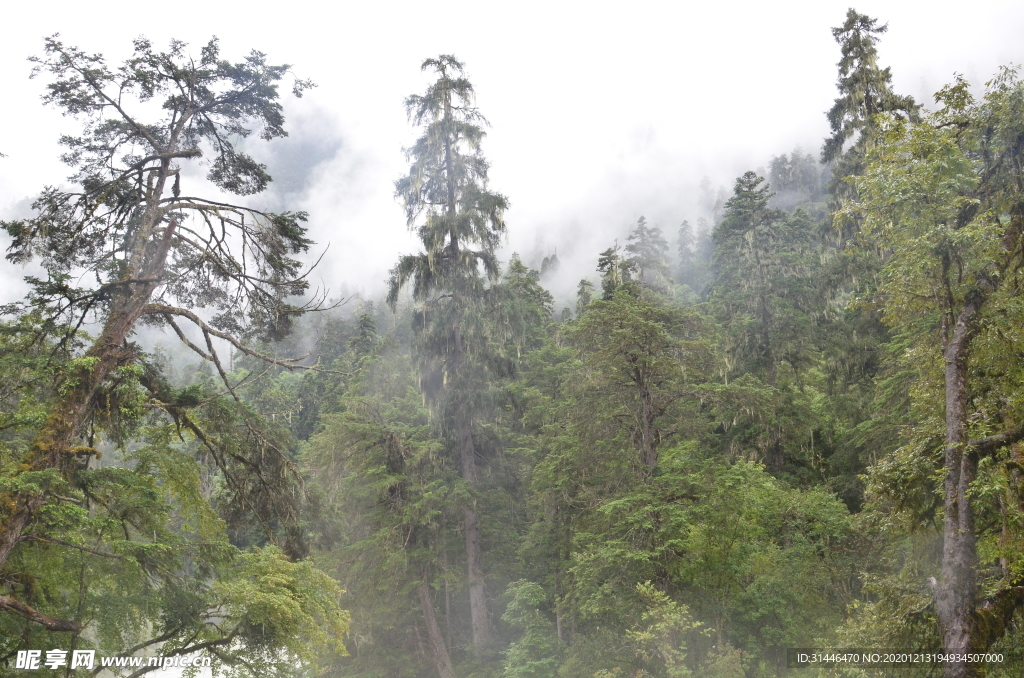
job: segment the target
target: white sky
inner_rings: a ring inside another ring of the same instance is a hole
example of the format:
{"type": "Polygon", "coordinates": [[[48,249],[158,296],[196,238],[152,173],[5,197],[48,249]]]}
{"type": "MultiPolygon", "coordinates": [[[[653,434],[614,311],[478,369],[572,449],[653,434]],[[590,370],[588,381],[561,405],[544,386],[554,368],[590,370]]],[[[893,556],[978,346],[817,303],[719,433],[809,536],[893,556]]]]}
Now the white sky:
{"type": "MultiPolygon", "coordinates": [[[[824,114],[834,100],[838,49],[828,29],[842,23],[849,1],[785,2],[487,3],[479,2],[182,2],[171,3],[101,2],[8,3],[0,33],[0,91],[4,92],[0,169],[0,217],[24,215],[29,200],[43,185],[59,183],[69,172],[58,162],[57,136],[76,127],[39,103],[44,81],[28,79],[27,56],[41,53],[42,37],[60,31],[63,40],[116,62],[129,54],[132,38],[144,34],[160,47],[172,36],[188,41],[196,52],[214,34],[221,38],[222,55],[235,61],[254,47],[319,84],[305,99],[284,101],[292,136],[258,152],[278,180],[272,191],[255,203],[310,211],[312,237],[331,246],[318,274],[335,294],[358,290],[376,296],[399,253],[416,249],[393,195],[393,182],[406,167],[400,148],[414,139],[402,106],[403,97],[421,91],[429,79],[418,70],[423,58],[445,52],[462,58],[477,90],[477,104],[493,126],[483,148],[492,165],[491,186],[510,197],[508,253],[517,249],[533,265],[557,247],[561,259],[574,262],[558,292],[592,271],[598,252],[627,231],[641,213],[672,235],[681,219],[698,217],[697,187],[705,175],[717,186],[731,187],[733,177],[799,145],[816,154],[828,129],[824,114]]],[[[925,101],[958,70],[979,84],[1001,64],[1024,61],[1024,3],[990,0],[971,2],[857,2],[857,9],[890,24],[880,48],[882,64],[892,66],[896,90],[925,101]]],[[[0,302],[18,296],[24,271],[0,261],[0,302]]]]}

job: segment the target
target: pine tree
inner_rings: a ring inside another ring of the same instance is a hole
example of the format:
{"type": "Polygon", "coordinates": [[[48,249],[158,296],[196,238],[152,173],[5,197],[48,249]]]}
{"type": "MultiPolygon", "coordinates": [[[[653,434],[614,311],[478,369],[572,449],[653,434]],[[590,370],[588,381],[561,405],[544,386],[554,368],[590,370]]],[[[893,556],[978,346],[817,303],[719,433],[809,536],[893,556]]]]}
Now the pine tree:
{"type": "MultiPolygon", "coordinates": [[[[417,350],[420,363],[422,387],[441,426],[443,436],[458,459],[462,477],[472,491],[478,487],[476,430],[484,403],[480,397],[491,378],[485,358],[488,350],[485,301],[486,282],[496,280],[499,271],[494,252],[506,227],[502,213],[509,207],[506,197],[487,189],[488,163],[480,151],[485,119],[473,105],[473,86],[463,75],[463,64],[449,54],[425,60],[421,69],[435,71],[439,78],[421,95],[410,96],[405,103],[412,123],[423,127],[423,133],[405,153],[411,164],[409,174],[396,182],[396,195],[405,206],[408,227],[416,231],[424,247],[423,253],[402,256],[392,272],[388,300],[394,306],[401,289],[411,282],[415,299],[419,304],[417,350]]],[[[487,644],[491,636],[485,593],[480,516],[476,500],[470,495],[463,510],[473,644],[478,649],[487,644]]]]}

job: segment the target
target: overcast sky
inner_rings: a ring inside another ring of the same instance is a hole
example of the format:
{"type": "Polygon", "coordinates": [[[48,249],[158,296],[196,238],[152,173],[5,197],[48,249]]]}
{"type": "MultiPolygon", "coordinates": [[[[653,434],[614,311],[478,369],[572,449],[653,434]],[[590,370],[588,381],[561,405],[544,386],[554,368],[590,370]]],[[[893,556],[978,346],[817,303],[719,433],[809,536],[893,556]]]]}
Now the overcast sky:
{"type": "MultiPolygon", "coordinates": [[[[196,52],[214,34],[221,39],[222,55],[235,61],[255,47],[319,86],[300,101],[288,96],[284,104],[292,136],[256,151],[278,181],[256,204],[309,211],[313,238],[330,248],[318,275],[336,294],[357,291],[376,296],[399,253],[416,249],[393,195],[393,182],[407,168],[401,150],[414,139],[401,102],[429,82],[418,66],[426,57],[449,52],[464,61],[477,93],[477,105],[492,125],[483,150],[492,164],[491,186],[510,198],[508,253],[515,250],[534,263],[557,248],[560,258],[576,263],[558,285],[566,288],[596,262],[596,254],[643,215],[672,234],[681,220],[699,217],[698,186],[705,176],[716,186],[731,187],[733,177],[799,145],[816,154],[828,130],[824,114],[835,97],[837,49],[829,28],[842,23],[849,2],[649,2],[645,3],[547,2],[191,2],[74,2],[8,3],[0,33],[0,81],[4,102],[0,142],[0,217],[25,215],[30,198],[44,185],[58,183],[69,173],[58,161],[57,137],[77,127],[39,104],[44,81],[28,79],[27,56],[40,53],[43,36],[61,32],[63,40],[116,62],[130,54],[132,38],[143,34],[161,46],[173,37],[187,41],[196,52]]],[[[855,8],[890,24],[880,48],[881,62],[892,67],[895,89],[925,101],[957,71],[980,84],[1001,64],[1024,61],[1024,3],[1003,1],[947,2],[872,2],[858,2],[855,8]]],[[[0,296],[5,301],[18,294],[21,268],[0,262],[0,296]]]]}

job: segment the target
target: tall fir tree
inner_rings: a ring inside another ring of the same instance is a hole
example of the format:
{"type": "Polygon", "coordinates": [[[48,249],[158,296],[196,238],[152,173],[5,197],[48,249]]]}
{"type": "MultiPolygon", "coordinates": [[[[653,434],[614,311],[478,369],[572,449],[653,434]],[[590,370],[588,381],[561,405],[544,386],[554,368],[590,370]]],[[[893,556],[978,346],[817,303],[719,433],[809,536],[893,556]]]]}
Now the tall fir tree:
{"type": "Polygon", "coordinates": [[[695,256],[694,247],[696,242],[690,222],[685,219],[680,225],[677,231],[676,246],[677,253],[676,266],[676,281],[680,284],[685,284],[695,291],[695,256]]]}
{"type": "Polygon", "coordinates": [[[878,63],[877,44],[880,36],[887,31],[887,24],[879,25],[877,19],[861,14],[850,8],[842,26],[833,28],[832,33],[841,50],[841,58],[837,65],[839,70],[837,85],[839,95],[827,115],[832,132],[823,145],[821,156],[824,163],[834,163],[829,190],[836,206],[843,197],[850,197],[852,187],[843,179],[863,173],[865,154],[874,142],[877,133],[876,116],[885,112],[906,119],[916,119],[919,107],[911,96],[897,95],[892,89],[890,68],[881,68],[878,63]]]}
{"type": "MultiPolygon", "coordinates": [[[[862,238],[860,217],[837,219],[826,217],[821,222],[824,241],[833,247],[827,260],[824,294],[833,300],[837,312],[832,314],[823,345],[831,410],[836,414],[834,443],[842,458],[835,458],[851,481],[843,495],[852,506],[860,503],[861,482],[855,479],[864,469],[868,459],[900,445],[902,427],[891,425],[889,413],[895,413],[905,398],[896,389],[888,391],[887,402],[877,401],[874,380],[882,375],[884,350],[891,338],[878,313],[864,305],[850,305],[848,301],[872,297],[884,255],[876,246],[862,238]]],[[[837,80],[838,96],[827,115],[832,133],[823,144],[821,157],[831,175],[827,185],[826,211],[834,214],[846,200],[858,199],[856,177],[864,174],[867,155],[878,141],[878,117],[888,115],[901,120],[917,120],[919,107],[912,98],[893,92],[891,70],[879,66],[877,45],[888,26],[878,24],[878,20],[849,9],[844,24],[831,30],[841,50],[837,80]]]]}
{"type": "Polygon", "coordinates": [[[597,270],[602,276],[601,284],[602,290],[602,299],[606,301],[611,300],[619,289],[628,285],[632,288],[635,271],[634,264],[622,256],[620,247],[617,243],[599,254],[597,270]]]}
{"type": "Polygon", "coordinates": [[[479,484],[477,430],[484,405],[480,396],[491,378],[487,357],[485,294],[487,280],[496,281],[499,270],[494,252],[505,230],[503,214],[509,205],[506,197],[487,189],[488,164],[481,151],[485,120],[473,104],[473,86],[464,76],[463,64],[449,54],[425,60],[421,69],[435,71],[438,77],[423,95],[411,95],[405,102],[412,123],[422,126],[424,132],[405,153],[411,164],[409,174],[396,182],[396,195],[405,207],[408,227],[416,232],[425,248],[422,253],[402,256],[392,272],[388,300],[394,306],[402,288],[411,283],[415,300],[419,303],[416,348],[421,370],[421,386],[439,422],[444,439],[458,460],[462,476],[470,491],[464,506],[467,580],[469,591],[473,646],[479,649],[488,644],[491,634],[485,591],[480,512],[474,494],[479,484]]]}

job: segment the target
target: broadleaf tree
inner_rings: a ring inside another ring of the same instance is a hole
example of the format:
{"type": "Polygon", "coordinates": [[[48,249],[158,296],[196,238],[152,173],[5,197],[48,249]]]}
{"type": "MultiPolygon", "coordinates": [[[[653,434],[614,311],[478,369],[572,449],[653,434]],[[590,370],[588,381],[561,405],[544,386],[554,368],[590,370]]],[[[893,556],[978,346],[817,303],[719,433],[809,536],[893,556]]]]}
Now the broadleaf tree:
{"type": "MultiPolygon", "coordinates": [[[[848,203],[838,218],[864,218],[866,236],[888,251],[876,299],[887,322],[904,340],[900,363],[916,375],[912,395],[915,426],[907,445],[875,470],[875,497],[904,495],[908,488],[927,488],[933,475],[940,479],[941,504],[929,509],[941,525],[942,552],[927,579],[936,634],[946,652],[985,652],[1012,630],[1015,617],[1024,606],[1024,564],[1021,560],[1019,462],[1024,431],[1019,359],[1021,316],[1019,292],[1024,272],[1024,180],[1024,85],[1009,68],[990,81],[982,98],[976,99],[962,78],[935,95],[941,109],[912,124],[894,115],[885,119],[880,143],[870,155],[866,173],[857,183],[862,200],[848,203]],[[897,467],[908,471],[915,465],[919,468],[894,485],[897,467]]],[[[951,662],[943,667],[946,678],[986,675],[982,664],[951,662]]],[[[921,505],[921,500],[909,497],[906,506],[921,505]]]]}

